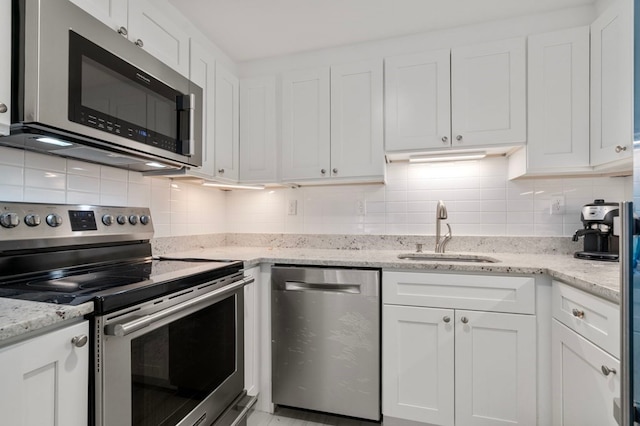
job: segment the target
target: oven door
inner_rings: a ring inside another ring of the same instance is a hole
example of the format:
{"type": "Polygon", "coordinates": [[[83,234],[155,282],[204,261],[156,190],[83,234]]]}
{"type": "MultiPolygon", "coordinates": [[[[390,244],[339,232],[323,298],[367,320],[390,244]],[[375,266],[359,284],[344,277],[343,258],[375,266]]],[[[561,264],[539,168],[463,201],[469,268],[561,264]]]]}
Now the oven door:
{"type": "Polygon", "coordinates": [[[111,314],[95,323],[105,333],[96,339],[96,417],[98,426],[110,426],[209,425],[243,392],[244,382],[243,287],[253,280],[248,277],[209,291],[200,288],[148,302],[142,305],[111,314]]]}

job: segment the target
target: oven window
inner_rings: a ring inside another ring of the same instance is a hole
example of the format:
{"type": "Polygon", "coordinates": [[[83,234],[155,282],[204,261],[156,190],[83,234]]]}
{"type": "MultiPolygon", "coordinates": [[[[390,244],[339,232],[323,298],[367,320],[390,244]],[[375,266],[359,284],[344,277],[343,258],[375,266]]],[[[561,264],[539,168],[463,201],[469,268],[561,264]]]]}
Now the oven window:
{"type": "Polygon", "coordinates": [[[206,308],[132,340],[131,344],[132,426],[149,426],[174,425],[186,415],[236,371],[236,296],[233,295],[206,308]]]}

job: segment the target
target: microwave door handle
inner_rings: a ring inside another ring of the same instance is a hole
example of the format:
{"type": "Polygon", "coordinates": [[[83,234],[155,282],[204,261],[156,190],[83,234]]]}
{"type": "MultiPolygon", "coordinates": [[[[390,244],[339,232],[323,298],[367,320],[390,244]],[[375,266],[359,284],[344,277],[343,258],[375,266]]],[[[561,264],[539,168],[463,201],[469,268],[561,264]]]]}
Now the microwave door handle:
{"type": "Polygon", "coordinates": [[[186,139],[181,138],[182,146],[182,154],[188,156],[194,155],[195,147],[195,141],[194,137],[195,129],[195,94],[191,93],[191,94],[179,96],[177,100],[177,109],[182,115],[186,114],[188,118],[188,135],[186,139]]]}

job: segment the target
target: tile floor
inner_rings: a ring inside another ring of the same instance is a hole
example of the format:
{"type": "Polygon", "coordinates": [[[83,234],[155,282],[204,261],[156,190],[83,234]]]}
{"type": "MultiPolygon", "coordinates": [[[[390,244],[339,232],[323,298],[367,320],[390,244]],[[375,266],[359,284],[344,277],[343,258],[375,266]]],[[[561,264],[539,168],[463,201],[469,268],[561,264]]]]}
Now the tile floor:
{"type": "Polygon", "coordinates": [[[380,423],[365,421],[349,418],[320,413],[281,407],[277,407],[274,414],[257,411],[253,411],[248,418],[247,426],[318,426],[322,425],[341,426],[380,426],[380,423]]]}

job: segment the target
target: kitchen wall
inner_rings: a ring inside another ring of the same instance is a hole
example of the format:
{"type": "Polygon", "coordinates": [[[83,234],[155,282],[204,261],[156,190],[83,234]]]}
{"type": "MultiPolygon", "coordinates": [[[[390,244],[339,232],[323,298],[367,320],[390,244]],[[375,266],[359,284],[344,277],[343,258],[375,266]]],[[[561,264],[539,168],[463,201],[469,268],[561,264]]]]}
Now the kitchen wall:
{"type": "Polygon", "coordinates": [[[500,157],[471,162],[428,164],[393,163],[387,166],[387,184],[304,187],[293,189],[274,189],[263,191],[233,191],[227,195],[227,232],[236,233],[358,234],[404,234],[433,235],[435,231],[435,207],[439,199],[444,200],[449,212],[449,221],[454,235],[521,236],[571,236],[580,226],[580,208],[598,197],[610,201],[632,200],[632,183],[630,177],[607,177],[536,179],[507,181],[507,159],[500,157]],[[565,201],[565,213],[561,215],[550,215],[551,196],[562,195],[565,201]],[[291,203],[295,203],[296,215],[289,214],[291,203]]]}
{"type": "Polygon", "coordinates": [[[201,234],[222,233],[226,231],[225,220],[226,197],[224,192],[165,178],[150,178],[136,172],[30,152],[0,147],[0,201],[14,201],[151,207],[156,237],[179,236],[201,234]]]}
{"type": "Polygon", "coordinates": [[[399,234],[433,235],[435,231],[435,207],[438,199],[445,201],[454,235],[524,236],[571,235],[580,227],[579,217],[581,206],[598,198],[613,201],[633,199],[631,177],[607,177],[507,180],[507,162],[505,158],[489,158],[480,161],[436,164],[394,163],[387,165],[387,185],[350,185],[291,188],[272,188],[262,191],[223,191],[177,180],[145,177],[139,173],[62,158],[7,148],[0,148],[0,200],[15,201],[140,206],[150,206],[157,237],[181,236],[230,232],[235,233],[356,234],[388,235],[399,234]],[[554,195],[565,195],[565,215],[550,215],[550,198],[554,195]],[[289,214],[290,207],[295,207],[295,214],[289,214]]]}

